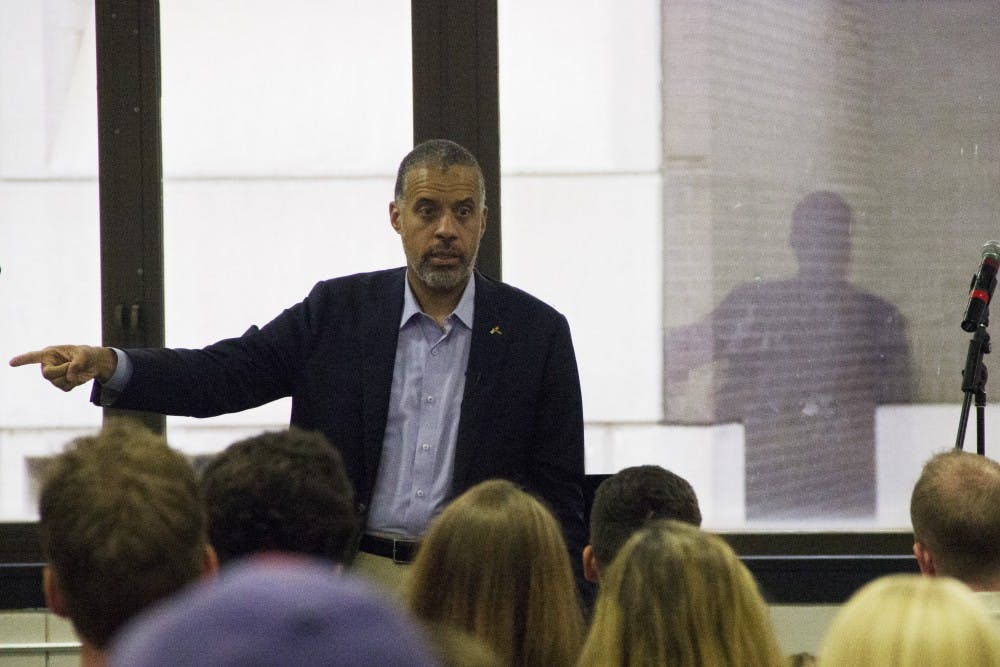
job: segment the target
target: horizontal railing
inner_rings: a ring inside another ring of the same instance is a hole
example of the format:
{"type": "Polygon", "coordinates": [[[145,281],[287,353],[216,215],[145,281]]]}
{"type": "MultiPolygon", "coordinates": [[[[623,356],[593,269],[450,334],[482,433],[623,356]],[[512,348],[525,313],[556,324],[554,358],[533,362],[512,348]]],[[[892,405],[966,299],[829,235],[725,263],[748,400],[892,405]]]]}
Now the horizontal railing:
{"type": "Polygon", "coordinates": [[[31,642],[27,643],[0,643],[0,654],[27,654],[50,653],[70,653],[77,652],[81,649],[81,644],[77,642],[31,642]]]}

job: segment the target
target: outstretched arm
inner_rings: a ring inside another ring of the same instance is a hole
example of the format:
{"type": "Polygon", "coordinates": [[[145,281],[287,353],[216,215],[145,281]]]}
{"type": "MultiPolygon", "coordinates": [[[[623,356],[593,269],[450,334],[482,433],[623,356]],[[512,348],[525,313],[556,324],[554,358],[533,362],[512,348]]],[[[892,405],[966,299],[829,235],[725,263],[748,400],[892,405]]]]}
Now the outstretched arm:
{"type": "Polygon", "coordinates": [[[40,364],[43,377],[65,392],[96,378],[99,382],[106,382],[112,377],[117,365],[117,357],[112,349],[104,347],[69,345],[57,345],[19,355],[9,361],[10,366],[16,367],[32,364],[40,364]]]}

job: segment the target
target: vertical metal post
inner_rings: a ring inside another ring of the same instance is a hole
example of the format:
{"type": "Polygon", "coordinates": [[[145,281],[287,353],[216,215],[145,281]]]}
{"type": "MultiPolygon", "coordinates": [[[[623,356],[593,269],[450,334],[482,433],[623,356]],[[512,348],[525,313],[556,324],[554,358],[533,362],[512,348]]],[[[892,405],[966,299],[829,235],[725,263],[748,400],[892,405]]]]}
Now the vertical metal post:
{"type": "Polygon", "coordinates": [[[497,6],[496,0],[411,0],[412,26],[414,143],[434,138],[446,138],[460,143],[475,154],[484,172],[487,193],[488,225],[480,250],[478,267],[485,275],[501,279],[501,240],[497,6]]]}
{"type": "MultiPolygon", "coordinates": [[[[159,5],[158,0],[95,0],[96,13],[101,270],[103,344],[111,346],[164,346],[163,252],[159,5]]],[[[159,433],[165,429],[165,417],[151,413],[125,413],[106,408],[105,417],[120,413],[140,419],[159,433]]]]}

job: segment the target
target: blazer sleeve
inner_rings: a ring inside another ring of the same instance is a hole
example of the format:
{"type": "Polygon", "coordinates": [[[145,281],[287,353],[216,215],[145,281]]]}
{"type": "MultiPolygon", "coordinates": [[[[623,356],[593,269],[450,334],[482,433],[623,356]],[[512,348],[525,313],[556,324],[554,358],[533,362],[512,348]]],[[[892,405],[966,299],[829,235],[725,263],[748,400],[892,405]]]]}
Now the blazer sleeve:
{"type": "MultiPolygon", "coordinates": [[[[311,340],[316,302],[319,298],[318,285],[304,301],[284,311],[262,328],[252,327],[243,336],[223,340],[201,349],[134,348],[125,350],[133,364],[132,378],[110,407],[196,417],[209,417],[253,408],[291,394],[311,340]]],[[[99,402],[100,388],[96,386],[90,400],[99,402]]]]}

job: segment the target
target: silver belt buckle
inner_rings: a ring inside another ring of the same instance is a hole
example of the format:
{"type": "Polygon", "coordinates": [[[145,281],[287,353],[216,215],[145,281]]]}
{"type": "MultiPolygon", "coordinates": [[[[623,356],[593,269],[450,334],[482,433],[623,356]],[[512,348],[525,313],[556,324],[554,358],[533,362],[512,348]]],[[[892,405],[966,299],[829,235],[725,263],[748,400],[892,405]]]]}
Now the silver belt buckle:
{"type": "Polygon", "coordinates": [[[397,545],[403,540],[398,540],[393,537],[392,544],[392,559],[395,564],[405,564],[409,561],[399,559],[397,555],[397,545]]]}

